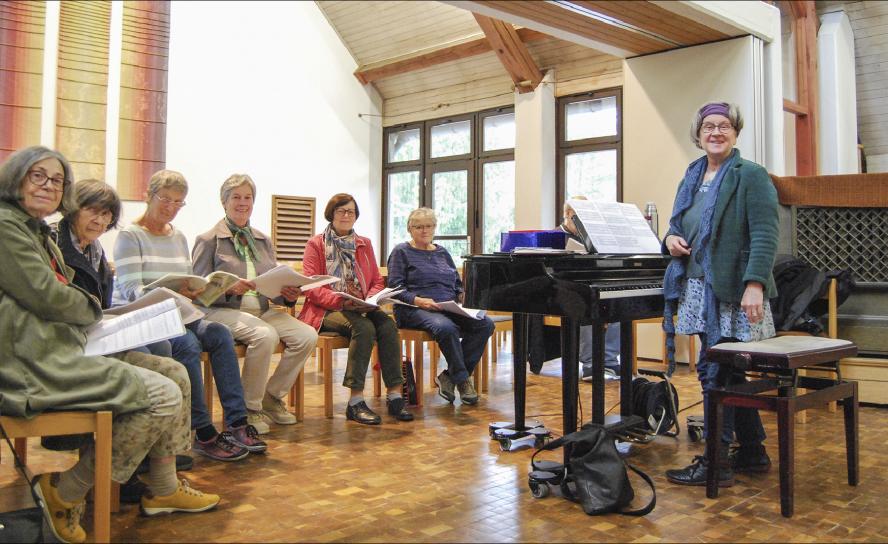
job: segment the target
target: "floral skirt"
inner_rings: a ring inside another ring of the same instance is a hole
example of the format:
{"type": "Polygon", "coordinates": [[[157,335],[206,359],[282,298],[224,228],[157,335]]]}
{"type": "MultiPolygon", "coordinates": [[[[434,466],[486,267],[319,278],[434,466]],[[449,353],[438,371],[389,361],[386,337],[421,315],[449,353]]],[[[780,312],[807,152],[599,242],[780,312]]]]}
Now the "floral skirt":
{"type": "MultiPolygon", "coordinates": [[[[720,329],[722,338],[735,338],[741,342],[757,341],[772,337],[776,335],[773,318],[767,298],[763,305],[764,319],[752,325],[739,304],[720,302],[718,307],[720,329]]],[[[686,335],[700,334],[705,332],[704,303],[704,284],[702,278],[691,278],[686,280],[682,293],[679,298],[678,311],[678,320],[676,326],[676,333],[686,335]]]]}

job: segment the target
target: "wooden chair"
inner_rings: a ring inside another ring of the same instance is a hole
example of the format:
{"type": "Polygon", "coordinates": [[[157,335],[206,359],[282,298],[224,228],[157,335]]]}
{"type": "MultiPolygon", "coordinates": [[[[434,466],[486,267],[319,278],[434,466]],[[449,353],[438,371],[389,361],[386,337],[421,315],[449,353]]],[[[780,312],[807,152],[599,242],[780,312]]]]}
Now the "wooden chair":
{"type": "MultiPolygon", "coordinates": [[[[493,338],[493,342],[491,346],[491,363],[497,364],[498,354],[499,350],[504,346],[509,345],[506,339],[507,333],[513,332],[513,319],[512,314],[508,313],[494,312],[488,312],[487,315],[494,323],[495,327],[493,338]]],[[[486,383],[484,391],[486,392],[486,383]]]]}
{"type": "Polygon", "coordinates": [[[333,418],[333,402],[332,397],[333,373],[332,369],[333,357],[333,350],[338,349],[348,348],[350,342],[349,338],[330,332],[321,332],[318,337],[317,346],[319,354],[318,363],[319,371],[322,375],[324,382],[324,412],[326,418],[333,418]]]}
{"type": "Polygon", "coordinates": [[[94,497],[94,541],[99,542],[110,542],[110,517],[112,500],[111,463],[112,413],[108,411],[89,412],[85,411],[65,411],[63,412],[47,412],[30,419],[0,416],[0,422],[10,439],[14,439],[16,451],[23,463],[27,464],[27,437],[36,437],[66,435],[88,433],[95,433],[95,474],[94,497]]]}
{"type": "MultiPolygon", "coordinates": [[[[212,421],[214,408],[213,402],[214,396],[214,382],[211,363],[208,352],[201,352],[201,359],[203,366],[204,393],[207,410],[212,421]]],[[[290,390],[290,396],[288,404],[294,409],[297,421],[301,422],[304,418],[304,371],[299,373],[296,380],[290,390]]],[[[242,344],[235,344],[235,352],[239,360],[246,356],[246,346],[242,344]]],[[[276,354],[282,353],[285,348],[284,343],[280,341],[274,352],[276,354]]]]}
{"type": "MultiPolygon", "coordinates": [[[[640,324],[662,324],[664,318],[660,317],[632,321],[633,333],[633,338],[636,339],[636,345],[633,351],[633,374],[637,374],[638,363],[638,359],[637,338],[638,340],[637,327],[640,324]]],[[[688,363],[690,371],[695,372],[699,353],[696,346],[696,335],[688,335],[688,363]]],[[[664,365],[668,364],[668,352],[666,344],[666,335],[660,326],[662,349],[661,361],[664,365]]]]}

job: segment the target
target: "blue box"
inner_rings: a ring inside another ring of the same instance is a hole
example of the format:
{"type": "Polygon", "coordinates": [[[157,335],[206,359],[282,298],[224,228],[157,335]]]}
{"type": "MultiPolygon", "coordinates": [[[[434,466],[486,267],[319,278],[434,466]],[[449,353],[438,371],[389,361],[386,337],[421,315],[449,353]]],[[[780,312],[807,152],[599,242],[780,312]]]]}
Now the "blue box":
{"type": "Polygon", "coordinates": [[[564,249],[566,244],[567,234],[561,230],[522,230],[520,231],[510,231],[505,233],[501,233],[501,252],[508,252],[519,247],[536,247],[560,249],[564,249]]]}

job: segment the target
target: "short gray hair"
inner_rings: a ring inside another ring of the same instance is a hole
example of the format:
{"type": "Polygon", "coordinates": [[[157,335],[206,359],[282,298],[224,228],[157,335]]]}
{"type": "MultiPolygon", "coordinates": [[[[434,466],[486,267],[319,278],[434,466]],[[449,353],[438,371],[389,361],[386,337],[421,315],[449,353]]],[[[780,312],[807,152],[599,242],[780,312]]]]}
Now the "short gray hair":
{"type": "Polygon", "coordinates": [[[76,208],[68,211],[65,216],[70,222],[74,222],[82,209],[94,208],[102,211],[107,210],[111,212],[112,218],[106,230],[110,230],[117,227],[121,212],[121,201],[115,189],[103,181],[93,179],[79,180],[74,185],[74,193],[76,208]]]}
{"type": "Polygon", "coordinates": [[[23,197],[21,189],[30,169],[37,163],[43,160],[51,158],[58,160],[62,166],[65,180],[62,197],[59,207],[56,211],[63,213],[76,208],[72,186],[73,174],[69,163],[61,153],[43,146],[32,146],[20,150],[10,155],[0,168],[0,200],[13,204],[18,205],[23,197]]]}
{"type": "Polygon", "coordinates": [[[177,171],[164,169],[156,172],[150,177],[147,192],[148,201],[162,189],[171,189],[185,193],[187,196],[188,190],[188,185],[186,180],[182,174],[177,171]]]}
{"type": "Polygon", "coordinates": [[[430,219],[434,225],[437,225],[437,220],[436,215],[433,209],[426,207],[421,207],[412,211],[409,215],[407,221],[407,225],[408,229],[412,226],[415,220],[430,219]]]}
{"type": "Polygon", "coordinates": [[[256,195],[256,185],[248,174],[231,174],[223,183],[220,190],[220,198],[223,205],[226,203],[229,198],[232,191],[244,185],[249,185],[252,191],[254,200],[256,195]]]}
{"type": "Polygon", "coordinates": [[[704,108],[710,104],[720,104],[725,106],[728,110],[728,118],[738,137],[743,127],[743,118],[737,105],[732,103],[720,102],[708,102],[705,104],[701,105],[696,112],[692,120],[690,134],[691,140],[697,148],[702,149],[700,141],[700,132],[704,118],[703,114],[704,108]]]}
{"type": "Polygon", "coordinates": [[[587,200],[587,197],[583,195],[577,195],[569,198],[564,201],[563,209],[563,213],[566,214],[568,210],[573,210],[572,206],[570,206],[569,201],[572,200],[587,200]]]}

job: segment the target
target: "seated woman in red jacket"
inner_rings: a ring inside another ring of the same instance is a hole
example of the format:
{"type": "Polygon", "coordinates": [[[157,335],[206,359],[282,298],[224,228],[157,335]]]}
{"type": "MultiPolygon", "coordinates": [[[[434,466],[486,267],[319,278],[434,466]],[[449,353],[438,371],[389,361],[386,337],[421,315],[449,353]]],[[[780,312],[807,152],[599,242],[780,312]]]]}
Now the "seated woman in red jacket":
{"type": "Polygon", "coordinates": [[[389,414],[401,421],[413,421],[413,415],[405,409],[405,401],[400,393],[404,380],[401,369],[400,351],[398,331],[394,321],[377,307],[372,308],[341,295],[344,293],[361,300],[380,292],[384,286],[370,240],[355,233],[353,226],[359,216],[359,209],[354,197],[344,192],[333,196],[326,206],[324,216],[330,223],[324,232],[311,238],[306,246],[302,271],[306,275],[326,274],[338,277],[340,281],[304,292],[306,301],[298,318],[321,332],[334,332],[350,339],[347,364],[342,385],[352,390],[346,411],[347,419],[370,425],[379,425],[382,419],[368,407],[363,398],[364,383],[373,347],[377,343],[383,381],[387,388],[387,407],[389,414]]]}

